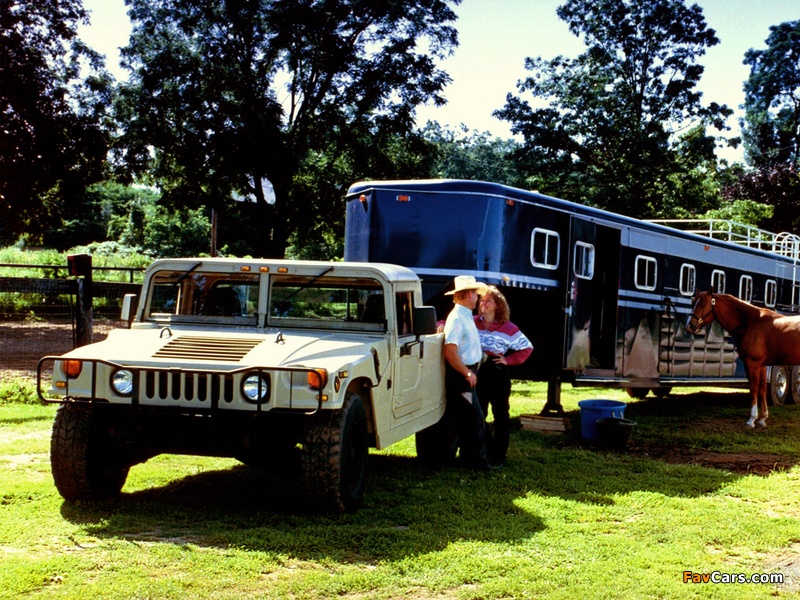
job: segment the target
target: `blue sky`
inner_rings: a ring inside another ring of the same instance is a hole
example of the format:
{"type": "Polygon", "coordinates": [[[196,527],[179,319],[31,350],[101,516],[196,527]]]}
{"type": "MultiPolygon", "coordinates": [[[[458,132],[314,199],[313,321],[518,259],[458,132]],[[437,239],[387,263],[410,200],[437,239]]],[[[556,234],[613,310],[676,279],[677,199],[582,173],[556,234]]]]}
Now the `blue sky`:
{"type": "MultiPolygon", "coordinates": [[[[459,31],[460,46],[453,55],[441,64],[454,80],[445,92],[449,104],[443,108],[423,107],[418,110],[418,124],[422,125],[429,119],[455,127],[462,123],[473,130],[486,131],[503,138],[512,137],[508,125],[490,116],[493,111],[503,107],[507,93],[516,91],[516,82],[526,76],[524,61],[526,57],[552,58],[558,55],[577,56],[585,48],[554,12],[564,0],[464,0],[455,10],[459,17],[455,25],[459,31]]],[[[742,87],[749,74],[749,68],[742,64],[745,52],[751,48],[764,48],[770,25],[800,19],[800,0],[696,0],[703,9],[707,24],[717,32],[720,44],[710,49],[700,61],[706,68],[700,87],[706,103],[713,101],[733,108],[737,112],[727,123],[733,129],[725,135],[733,137],[739,134],[738,119],[742,113],[738,109],[744,100],[742,87]]],[[[107,56],[108,66],[119,79],[126,76],[118,67],[118,48],[127,44],[130,25],[123,0],[84,0],[84,6],[91,11],[92,26],[81,30],[81,36],[91,47],[107,56]]],[[[718,155],[731,161],[741,159],[741,151],[719,151],[718,155]]]]}

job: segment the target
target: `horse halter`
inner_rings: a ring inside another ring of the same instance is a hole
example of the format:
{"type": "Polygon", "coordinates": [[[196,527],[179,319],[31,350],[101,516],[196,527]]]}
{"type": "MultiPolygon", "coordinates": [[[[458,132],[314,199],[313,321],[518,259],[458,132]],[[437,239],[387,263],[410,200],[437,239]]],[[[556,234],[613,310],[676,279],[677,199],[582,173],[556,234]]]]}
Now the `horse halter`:
{"type": "Polygon", "coordinates": [[[716,301],[713,295],[713,292],[709,291],[711,306],[710,310],[706,314],[701,317],[694,316],[694,311],[690,317],[695,319],[697,323],[697,328],[698,330],[702,328],[707,318],[711,315],[715,315],[715,309],[714,311],[716,301]]]}

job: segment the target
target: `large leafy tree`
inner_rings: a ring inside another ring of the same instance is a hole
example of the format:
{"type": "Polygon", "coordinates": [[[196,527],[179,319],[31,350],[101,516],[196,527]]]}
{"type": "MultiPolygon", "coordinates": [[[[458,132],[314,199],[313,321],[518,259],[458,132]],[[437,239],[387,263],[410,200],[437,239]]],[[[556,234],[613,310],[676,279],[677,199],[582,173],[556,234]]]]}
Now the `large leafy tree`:
{"type": "Polygon", "coordinates": [[[2,220],[0,235],[8,238],[24,233],[39,234],[60,216],[73,216],[72,211],[87,185],[100,180],[107,148],[107,137],[103,130],[102,119],[109,102],[110,78],[104,70],[101,57],[82,43],[77,36],[77,26],[88,19],[80,0],[0,0],[0,212],[2,220]]]}
{"type": "Polygon", "coordinates": [[[424,102],[444,103],[441,91],[450,79],[434,65],[435,58],[448,54],[457,43],[456,31],[448,24],[456,18],[448,4],[458,4],[461,0],[126,0],[133,26],[130,45],[123,51],[126,66],[132,71],[130,82],[121,87],[116,116],[122,133],[117,143],[118,157],[131,175],[147,176],[162,189],[164,201],[191,206],[207,205],[221,207],[235,196],[248,198],[260,206],[261,245],[256,254],[282,256],[291,231],[302,229],[312,230],[328,211],[301,184],[305,172],[345,160],[360,177],[367,174],[372,139],[385,140],[413,129],[415,107],[424,102]],[[274,201],[267,192],[268,181],[274,190],[274,201]]]}
{"type": "Polygon", "coordinates": [[[569,0],[556,11],[574,35],[582,37],[588,50],[573,60],[562,56],[550,60],[526,58],[526,68],[534,74],[517,84],[520,94],[532,94],[533,102],[509,93],[505,107],[494,114],[512,124],[512,130],[525,138],[519,157],[540,174],[550,193],[638,217],[673,215],[678,206],[691,210],[706,208],[707,195],[696,196],[697,186],[682,184],[714,162],[714,140],[706,132],[706,126],[725,129],[724,121],[733,111],[713,102],[705,106],[696,88],[704,69],[696,61],[718,41],[714,31],[708,28],[699,5],[687,6],[680,0],[569,0]]]}
{"type": "Polygon", "coordinates": [[[762,50],[750,49],[745,55],[744,63],[751,66],[751,73],[745,84],[745,116],[743,124],[743,137],[749,163],[757,167],[769,167],[779,163],[787,163],[797,165],[800,161],[800,20],[770,27],[770,34],[766,40],[767,48],[762,50]]]}

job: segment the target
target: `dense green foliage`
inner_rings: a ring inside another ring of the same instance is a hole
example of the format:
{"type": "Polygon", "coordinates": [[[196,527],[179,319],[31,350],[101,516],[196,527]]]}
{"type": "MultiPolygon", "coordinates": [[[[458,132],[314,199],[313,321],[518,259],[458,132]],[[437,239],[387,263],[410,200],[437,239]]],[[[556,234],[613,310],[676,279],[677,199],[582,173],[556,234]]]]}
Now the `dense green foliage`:
{"type": "Polygon", "coordinates": [[[339,197],[344,190],[336,177],[340,160],[362,165],[349,175],[384,175],[371,169],[369,156],[413,131],[415,106],[427,102],[443,103],[441,92],[450,77],[435,67],[434,58],[445,56],[457,44],[456,30],[448,24],[456,18],[449,6],[461,0],[414,0],[388,1],[362,0],[253,0],[235,1],[128,0],[133,27],[130,45],[123,50],[124,63],[131,71],[131,81],[120,86],[115,112],[121,133],[115,144],[121,168],[160,187],[167,205],[224,207],[236,194],[254,201],[260,212],[257,254],[282,257],[290,234],[299,229],[315,230],[316,221],[325,218],[329,204],[324,181],[320,195],[307,195],[303,181],[317,173],[336,182],[339,197]],[[267,181],[271,184],[275,197],[268,195],[267,181]]]}
{"type": "Polygon", "coordinates": [[[521,96],[508,95],[505,107],[494,114],[512,124],[512,130],[525,138],[520,155],[550,189],[564,190],[563,196],[636,217],[675,216],[679,206],[692,211],[706,208],[713,197],[703,193],[702,172],[714,163],[714,141],[705,131],[706,125],[721,129],[732,110],[714,103],[701,105],[701,95],[696,88],[704,69],[697,61],[707,49],[719,43],[714,30],[707,27],[699,5],[688,7],[680,0],[569,0],[556,11],[569,26],[572,33],[584,39],[588,50],[577,58],[527,58],[525,67],[534,74],[519,83],[519,91],[549,105],[537,109],[521,96]],[[696,123],[688,135],[676,135],[687,123],[696,123]]]}
{"type": "Polygon", "coordinates": [[[758,167],[774,165],[780,163],[797,165],[800,160],[800,20],[770,27],[770,33],[766,41],[767,49],[751,49],[745,55],[745,63],[751,66],[751,73],[744,86],[746,115],[742,124],[746,152],[750,163],[758,167]]]}
{"type": "Polygon", "coordinates": [[[102,120],[109,103],[109,76],[104,72],[101,57],[77,38],[77,25],[86,21],[86,13],[80,0],[1,0],[0,6],[0,149],[0,242],[13,241],[21,233],[40,234],[52,219],[74,218],[73,205],[87,185],[102,179],[107,142],[102,120]]]}
{"type": "Polygon", "coordinates": [[[719,41],[699,7],[680,0],[565,0],[557,14],[587,46],[578,58],[528,58],[530,75],[494,114],[512,124],[521,141],[430,123],[418,129],[414,124],[415,108],[423,103],[443,104],[449,77],[437,63],[457,46],[456,0],[192,0],[127,0],[134,31],[124,56],[131,78],[114,87],[98,55],[77,39],[77,26],[87,18],[80,0],[0,1],[0,62],[11,66],[0,70],[0,242],[14,243],[22,233],[27,244],[65,249],[94,245],[162,256],[209,253],[212,210],[217,222],[216,246],[223,254],[328,259],[342,256],[346,188],[361,179],[445,178],[486,180],[529,189],[639,217],[691,217],[706,214],[738,214],[743,199],[773,208],[743,215],[765,229],[800,232],[800,72],[800,20],[772,26],[764,48],[747,51],[746,114],[742,127],[749,168],[720,161],[713,154],[730,109],[702,98],[696,87],[703,74],[702,56],[719,41]],[[105,162],[110,139],[113,160],[105,162]]]}

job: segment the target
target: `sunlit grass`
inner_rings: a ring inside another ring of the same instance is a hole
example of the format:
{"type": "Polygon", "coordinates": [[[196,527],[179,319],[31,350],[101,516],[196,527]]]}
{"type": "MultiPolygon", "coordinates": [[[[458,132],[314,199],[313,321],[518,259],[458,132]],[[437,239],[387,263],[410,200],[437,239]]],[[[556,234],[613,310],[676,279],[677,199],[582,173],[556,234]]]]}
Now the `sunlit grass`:
{"type": "MultiPolygon", "coordinates": [[[[563,388],[562,403],[576,430],[564,435],[523,431],[515,418],[507,469],[486,476],[457,468],[430,471],[417,464],[412,438],[370,456],[368,489],[363,509],[353,514],[321,516],[303,510],[296,483],[253,470],[230,459],[162,455],[132,469],[120,499],[96,503],[65,503],[55,491],[49,472],[48,445],[54,407],[0,400],[0,562],[0,598],[160,599],[321,598],[381,599],[636,598],[766,598],[785,593],[772,585],[684,584],[682,572],[762,573],[770,557],[797,544],[800,512],[800,466],[763,475],[746,475],[689,464],[672,464],[635,452],[609,452],[580,440],[578,401],[589,397],[627,401],[626,416],[636,420],[635,443],[693,445],[722,453],[771,452],[800,463],[800,406],[773,407],[770,428],[755,432],[743,429],[747,409],[740,391],[710,394],[704,406],[695,390],[679,390],[673,398],[632,401],[623,391],[563,388]]],[[[516,383],[511,416],[540,412],[546,395],[545,385],[516,383]]]]}

